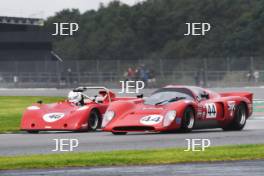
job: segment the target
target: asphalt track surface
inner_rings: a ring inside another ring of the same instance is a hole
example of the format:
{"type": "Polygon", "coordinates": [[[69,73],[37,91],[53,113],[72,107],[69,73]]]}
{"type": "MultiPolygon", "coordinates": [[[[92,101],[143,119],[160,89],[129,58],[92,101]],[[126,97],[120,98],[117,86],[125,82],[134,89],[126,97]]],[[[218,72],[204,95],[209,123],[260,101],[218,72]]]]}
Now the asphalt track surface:
{"type": "MultiPolygon", "coordinates": [[[[78,139],[79,143],[78,147],[74,148],[73,152],[105,151],[120,150],[155,149],[173,147],[187,147],[187,143],[186,139],[209,139],[212,146],[239,144],[247,144],[264,143],[264,118],[258,117],[252,117],[247,123],[244,130],[242,131],[225,132],[220,129],[204,130],[194,131],[191,133],[186,134],[178,133],[171,133],[167,134],[161,133],[130,133],[124,136],[115,136],[110,133],[103,132],[83,133],[59,132],[45,132],[38,134],[29,134],[25,133],[17,134],[0,134],[0,156],[34,154],[57,153],[52,151],[56,146],[55,139],[78,139]]],[[[62,90],[52,89],[47,91],[46,89],[0,89],[0,95],[12,95],[16,96],[23,95],[30,95],[61,96],[67,94],[68,90],[62,90]]],[[[218,89],[221,91],[253,91],[258,97],[262,98],[264,88],[244,88],[244,90],[237,88],[229,89],[218,89]]],[[[149,94],[153,90],[145,90],[145,94],[149,94]]]]}
{"type": "MultiPolygon", "coordinates": [[[[165,134],[153,133],[134,133],[123,136],[115,136],[110,133],[101,132],[89,133],[75,133],[47,132],[39,134],[0,134],[0,156],[35,154],[58,153],[52,151],[55,147],[55,143],[54,139],[79,139],[79,145],[73,152],[87,151],[106,151],[119,150],[142,149],[153,149],[173,147],[187,147],[187,143],[186,139],[192,139],[199,138],[210,139],[212,146],[239,144],[264,144],[264,119],[260,117],[252,117],[247,123],[243,131],[235,132],[224,132],[220,129],[194,131],[188,134],[174,133],[165,134]]],[[[71,175],[78,176],[130,176],[134,175],[143,176],[168,176],[173,175],[198,176],[246,176],[250,175],[259,176],[263,176],[264,170],[264,160],[257,160],[255,161],[217,162],[215,163],[199,163],[168,165],[144,166],[122,167],[107,167],[85,168],[43,169],[45,170],[26,170],[0,171],[0,176],[25,176],[48,176],[52,175],[63,176],[67,176],[71,175]]],[[[66,96],[69,90],[45,89],[0,89],[0,96],[66,96]]],[[[226,89],[220,88],[213,90],[220,91],[252,91],[255,95],[255,99],[264,99],[264,88],[230,88],[226,89]]],[[[145,90],[143,93],[147,96],[154,90],[145,90]]]]}
{"type": "Polygon", "coordinates": [[[205,163],[180,164],[168,165],[144,166],[120,167],[113,167],[91,168],[68,168],[64,169],[36,170],[28,170],[6,171],[0,171],[0,175],[3,176],[54,176],[54,175],[59,176],[136,176],[198,176],[250,176],[248,175],[257,176],[263,176],[264,170],[264,160],[257,160],[255,161],[243,161],[227,162],[205,163]]]}
{"type": "MultiPolygon", "coordinates": [[[[52,153],[61,153],[52,151],[56,148],[56,143],[54,139],[78,139],[79,143],[79,147],[74,148],[74,152],[105,151],[122,150],[156,149],[162,148],[181,147],[187,148],[187,143],[186,139],[209,139],[212,146],[216,146],[238,144],[249,144],[264,143],[264,120],[248,120],[246,127],[243,131],[237,131],[225,132],[220,129],[194,131],[186,134],[180,133],[133,133],[123,136],[116,136],[106,132],[74,133],[59,133],[52,132],[54,133],[28,134],[27,133],[21,134],[0,134],[0,156],[9,155],[43,154],[52,153]]],[[[69,149],[67,145],[64,149],[69,149]]]]}

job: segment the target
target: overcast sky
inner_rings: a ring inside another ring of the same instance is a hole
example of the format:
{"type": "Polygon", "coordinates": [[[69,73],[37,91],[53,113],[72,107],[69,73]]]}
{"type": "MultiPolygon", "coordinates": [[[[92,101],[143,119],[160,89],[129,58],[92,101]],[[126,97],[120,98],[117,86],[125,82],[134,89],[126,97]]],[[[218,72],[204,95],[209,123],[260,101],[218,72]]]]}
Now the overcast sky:
{"type": "MultiPolygon", "coordinates": [[[[98,9],[100,2],[107,4],[113,0],[0,0],[0,16],[13,16],[28,17],[45,18],[49,16],[54,15],[54,13],[59,11],[65,8],[77,8],[82,12],[92,9],[98,9]]],[[[122,2],[131,5],[144,0],[119,0],[122,2]]]]}

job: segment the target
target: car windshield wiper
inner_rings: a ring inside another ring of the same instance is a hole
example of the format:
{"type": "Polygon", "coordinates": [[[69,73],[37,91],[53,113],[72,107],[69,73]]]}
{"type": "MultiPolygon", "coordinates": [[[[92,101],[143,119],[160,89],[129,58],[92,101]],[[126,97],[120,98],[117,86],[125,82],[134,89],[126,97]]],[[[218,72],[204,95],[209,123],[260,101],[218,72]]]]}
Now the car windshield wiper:
{"type": "Polygon", "coordinates": [[[165,100],[164,100],[155,104],[155,105],[159,105],[164,103],[167,102],[169,103],[172,102],[176,101],[187,98],[185,97],[176,97],[171,99],[165,100]]]}

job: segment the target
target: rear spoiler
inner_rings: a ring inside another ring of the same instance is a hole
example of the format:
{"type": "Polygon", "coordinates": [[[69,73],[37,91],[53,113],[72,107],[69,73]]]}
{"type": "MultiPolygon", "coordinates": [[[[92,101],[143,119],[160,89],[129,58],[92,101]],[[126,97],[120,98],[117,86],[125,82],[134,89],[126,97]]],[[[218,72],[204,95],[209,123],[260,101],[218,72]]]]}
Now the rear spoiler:
{"type": "Polygon", "coordinates": [[[249,92],[226,92],[222,93],[218,93],[223,97],[234,96],[238,96],[247,98],[252,104],[253,100],[253,93],[249,92]]]}

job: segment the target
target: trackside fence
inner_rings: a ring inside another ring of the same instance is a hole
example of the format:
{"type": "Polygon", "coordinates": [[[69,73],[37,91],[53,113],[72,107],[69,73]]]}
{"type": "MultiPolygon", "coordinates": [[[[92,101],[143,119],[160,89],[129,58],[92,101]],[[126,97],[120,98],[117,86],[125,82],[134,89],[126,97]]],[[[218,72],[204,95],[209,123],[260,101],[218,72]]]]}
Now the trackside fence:
{"type": "Polygon", "coordinates": [[[147,75],[146,81],[149,87],[159,87],[168,84],[181,84],[198,85],[208,87],[222,87],[226,86],[230,87],[239,86],[258,86],[264,84],[264,59],[251,57],[246,58],[201,58],[179,59],[136,59],[132,60],[120,59],[98,60],[88,60],[56,61],[0,61],[0,88],[58,88],[73,87],[81,85],[103,85],[112,88],[120,87],[119,81],[128,79],[137,80],[142,79],[139,73],[134,73],[134,77],[129,77],[127,73],[129,67],[135,72],[143,69],[147,75]]]}

